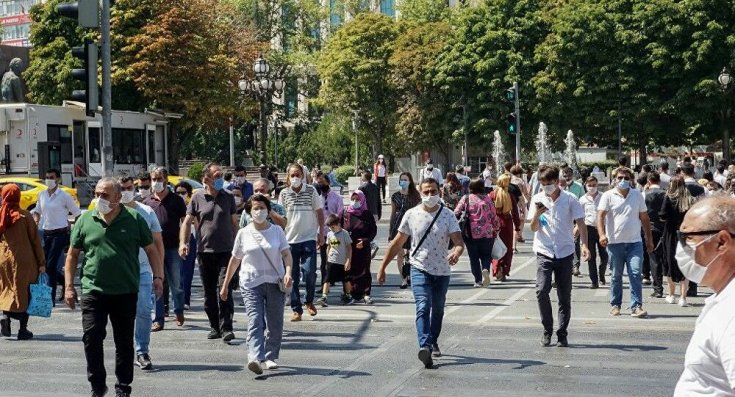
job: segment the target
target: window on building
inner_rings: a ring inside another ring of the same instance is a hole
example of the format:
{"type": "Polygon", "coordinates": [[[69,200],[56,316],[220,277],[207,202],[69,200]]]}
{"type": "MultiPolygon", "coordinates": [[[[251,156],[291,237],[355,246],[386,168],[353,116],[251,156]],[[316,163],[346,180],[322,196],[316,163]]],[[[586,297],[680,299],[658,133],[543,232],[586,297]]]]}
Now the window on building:
{"type": "Polygon", "coordinates": [[[102,150],[101,143],[101,138],[100,134],[101,130],[99,127],[88,127],[89,135],[89,163],[101,163],[101,151],[102,150]]]}
{"type": "Polygon", "coordinates": [[[296,117],[298,110],[298,83],[296,79],[293,79],[286,82],[284,93],[284,114],[286,119],[290,119],[296,117]]]}
{"type": "Polygon", "coordinates": [[[112,128],[113,154],[115,164],[144,164],[146,151],[145,148],[144,130],[112,128]]]}
{"type": "Polygon", "coordinates": [[[395,1],[393,0],[380,0],[380,12],[383,14],[388,16],[392,18],[395,18],[395,1]]]}
{"type": "Polygon", "coordinates": [[[57,142],[61,144],[61,162],[67,164],[72,164],[72,134],[68,127],[69,126],[53,125],[47,125],[47,140],[50,142],[57,142]]]}
{"type": "Polygon", "coordinates": [[[342,24],[342,16],[343,12],[342,7],[339,7],[338,0],[330,0],[329,7],[330,5],[330,27],[335,28],[342,24]]]}

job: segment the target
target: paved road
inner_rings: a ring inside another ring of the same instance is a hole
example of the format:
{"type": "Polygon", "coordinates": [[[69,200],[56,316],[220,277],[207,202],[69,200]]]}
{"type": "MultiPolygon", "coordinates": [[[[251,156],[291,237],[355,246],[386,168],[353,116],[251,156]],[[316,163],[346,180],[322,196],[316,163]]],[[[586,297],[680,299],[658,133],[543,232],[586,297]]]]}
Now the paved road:
{"type": "MultiPolygon", "coordinates": [[[[645,299],[650,318],[644,320],[623,316],[614,319],[608,315],[607,288],[590,291],[587,277],[575,279],[569,348],[540,347],[541,330],[534,293],[535,267],[529,244],[521,244],[509,282],[493,283],[488,289],[473,289],[466,256],[457,266],[452,277],[443,332],[440,343],[445,356],[435,361],[436,369],[424,370],[416,356],[413,302],[410,291],[398,289],[397,269],[392,265],[388,286],[375,288],[375,305],[331,306],[300,323],[287,323],[281,359],[282,368],[257,379],[246,369],[245,320],[243,307],[237,307],[234,342],[230,345],[205,339],[208,329],[199,286],[195,287],[193,305],[184,328],[172,324],[152,337],[151,353],[156,369],[145,374],[136,368],[133,390],[137,396],[214,396],[257,395],[342,396],[347,394],[373,396],[476,396],[500,393],[505,396],[670,396],[680,373],[686,346],[704,298],[691,298],[691,307],[685,308],[645,299]]],[[[0,396],[67,396],[88,394],[82,345],[81,312],[58,307],[50,320],[32,318],[30,326],[37,339],[21,342],[8,338],[0,339],[0,396]]],[[[112,375],[114,352],[110,332],[105,346],[108,373],[112,375]]],[[[384,248],[388,227],[381,222],[378,240],[384,248]]],[[[108,375],[108,385],[114,385],[114,378],[108,375]]]]}

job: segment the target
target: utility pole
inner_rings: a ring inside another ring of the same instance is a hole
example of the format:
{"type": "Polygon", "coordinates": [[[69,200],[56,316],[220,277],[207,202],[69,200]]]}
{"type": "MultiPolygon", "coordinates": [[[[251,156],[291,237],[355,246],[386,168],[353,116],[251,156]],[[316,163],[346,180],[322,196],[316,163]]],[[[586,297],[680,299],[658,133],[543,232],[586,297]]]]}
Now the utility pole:
{"type": "Polygon", "coordinates": [[[622,103],[619,99],[618,104],[618,159],[623,156],[622,155],[622,103]]]}
{"type": "Polygon", "coordinates": [[[355,171],[356,173],[359,167],[358,158],[358,124],[357,126],[358,111],[354,110],[353,113],[352,125],[353,131],[355,135],[355,171]]]}
{"type": "Polygon", "coordinates": [[[231,116],[229,119],[230,124],[229,125],[229,143],[230,167],[235,167],[235,163],[234,142],[234,132],[233,119],[231,116]]]}
{"type": "Polygon", "coordinates": [[[469,163],[468,148],[468,139],[469,119],[468,121],[469,116],[469,112],[468,108],[469,108],[468,102],[465,94],[463,92],[462,96],[463,116],[463,131],[464,135],[463,154],[462,165],[466,167],[469,163]]]}
{"type": "Polygon", "coordinates": [[[518,82],[513,82],[513,88],[515,92],[515,100],[516,128],[515,143],[516,141],[516,160],[519,164],[521,160],[521,121],[520,108],[519,87],[518,82]]]}
{"type": "Polygon", "coordinates": [[[113,159],[112,136],[111,91],[111,64],[110,21],[110,14],[111,0],[102,0],[102,32],[101,36],[102,40],[101,44],[102,54],[102,117],[103,137],[102,141],[103,147],[103,172],[106,177],[112,177],[114,165],[113,159]]]}

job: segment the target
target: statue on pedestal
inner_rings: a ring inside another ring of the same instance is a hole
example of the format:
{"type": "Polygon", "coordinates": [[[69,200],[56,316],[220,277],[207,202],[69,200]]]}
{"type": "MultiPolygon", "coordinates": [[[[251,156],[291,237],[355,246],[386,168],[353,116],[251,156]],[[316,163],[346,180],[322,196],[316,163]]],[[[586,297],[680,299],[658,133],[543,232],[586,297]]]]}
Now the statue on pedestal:
{"type": "Polygon", "coordinates": [[[10,61],[9,66],[10,70],[3,75],[1,86],[2,98],[2,103],[19,103],[24,102],[24,96],[21,81],[19,75],[21,74],[23,67],[23,61],[19,58],[15,58],[10,61]]]}

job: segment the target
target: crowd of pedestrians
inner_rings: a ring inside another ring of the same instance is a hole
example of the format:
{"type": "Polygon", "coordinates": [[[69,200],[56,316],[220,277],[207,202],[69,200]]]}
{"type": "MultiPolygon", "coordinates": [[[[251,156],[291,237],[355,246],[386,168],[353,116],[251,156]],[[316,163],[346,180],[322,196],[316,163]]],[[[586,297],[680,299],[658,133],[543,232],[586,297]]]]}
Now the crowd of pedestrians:
{"type": "MultiPolygon", "coordinates": [[[[695,166],[685,159],[670,176],[667,162],[635,172],[623,164],[611,172],[607,191],[595,175],[577,181],[573,168],[541,164],[528,181],[521,165],[508,163],[498,172],[491,166],[473,180],[461,166],[444,175],[429,159],[415,184],[411,172],[399,173],[396,187],[390,186],[388,168],[381,154],[371,170],[360,173],[360,187],[343,197],[332,177],[316,168],[311,173],[300,160],[288,166],[284,185],[264,177],[248,180],[245,167],[236,167],[231,178],[217,162],[205,165],[201,181],[203,188],[195,192],[186,181],[170,187],[166,167],[159,167],[135,177],[104,178],[96,185],[94,204],[83,213],[67,193],[58,188],[59,170],[49,169],[35,209],[29,213],[19,208],[20,190],[13,183],[2,187],[0,214],[0,335],[11,335],[11,318],[19,321],[18,340],[34,337],[28,329],[28,286],[46,272],[50,288],[64,284],[63,299],[70,308],[81,305],[87,373],[93,395],[104,395],[107,390],[102,352],[108,320],[114,331],[116,394],[130,394],[134,364],[145,370],[152,370],[151,333],[163,330],[171,306],[176,326],[184,326],[186,310],[190,310],[194,268],[198,265],[209,329],[208,339],[234,340],[235,299],[242,297],[247,318],[248,369],[258,375],[278,367],[284,323],[284,303],[291,308],[290,322],[300,322],[305,311],[310,317],[337,302],[345,305],[372,304],[373,272],[379,284],[384,284],[389,263],[396,261],[402,289],[411,288],[415,302],[418,358],[426,368],[433,368],[433,359],[441,356],[440,337],[451,271],[466,250],[475,289],[489,287],[492,277],[502,283],[511,277],[513,255],[527,220],[531,227],[536,263],[536,296],[543,330],[540,344],[551,347],[554,333],[561,348],[569,345],[573,277],[581,275],[580,264],[586,261],[592,290],[606,284],[610,273],[610,315],[623,315],[623,277],[626,273],[630,284],[630,316],[645,318],[643,285],[652,284],[651,298],[682,306],[703,280],[716,291],[703,312],[703,320],[723,338],[735,338],[723,319],[733,317],[720,302],[731,298],[733,271],[732,252],[734,199],[729,195],[735,188],[735,176],[721,163],[714,174],[695,180],[695,166]],[[372,268],[377,231],[388,186],[390,192],[389,245],[377,270],[372,268]],[[550,295],[555,288],[559,305],[555,328],[550,295]],[[339,300],[330,299],[331,289],[340,287],[339,300]],[[79,263],[81,297],[75,284],[79,263]]],[[[733,359],[733,350],[708,352],[706,342],[713,337],[699,322],[690,348],[711,361],[714,353],[733,359]]],[[[687,367],[677,390],[692,390],[705,379],[688,354],[687,367]]]]}

